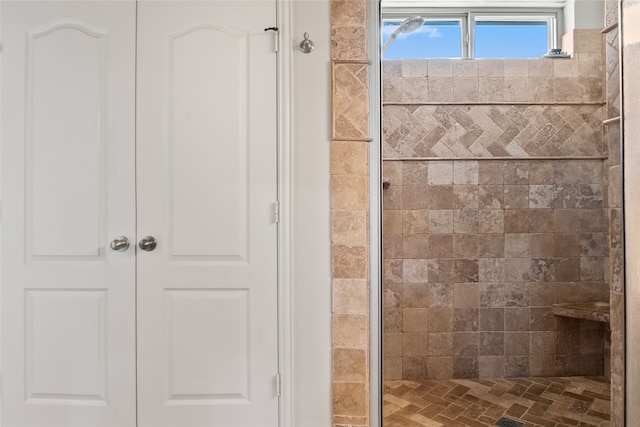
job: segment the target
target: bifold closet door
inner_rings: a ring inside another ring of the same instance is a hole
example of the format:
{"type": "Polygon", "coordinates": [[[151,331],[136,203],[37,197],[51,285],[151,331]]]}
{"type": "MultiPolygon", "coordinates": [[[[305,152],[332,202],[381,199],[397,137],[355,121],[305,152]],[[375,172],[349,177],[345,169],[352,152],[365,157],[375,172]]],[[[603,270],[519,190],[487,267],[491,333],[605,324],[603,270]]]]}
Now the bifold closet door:
{"type": "Polygon", "coordinates": [[[117,236],[135,238],[135,1],[2,1],[0,5],[2,38],[2,279],[2,426],[84,427],[91,426],[118,427],[136,426],[135,331],[135,250],[118,251],[108,248],[117,236]]]}
{"type": "Polygon", "coordinates": [[[0,1],[2,25],[2,426],[83,427],[189,427],[274,427],[278,425],[277,225],[274,213],[277,197],[276,76],[275,33],[264,29],[276,25],[276,0],[238,1],[15,1],[0,1]]]}
{"type": "Polygon", "coordinates": [[[276,427],[278,423],[277,374],[278,370],[277,297],[277,226],[273,212],[277,198],[276,85],[275,33],[264,29],[276,25],[276,2],[272,0],[245,1],[140,1],[138,5],[137,153],[138,236],[154,236],[158,246],[152,251],[138,253],[138,370],[139,426],[144,427],[176,426],[276,427]]]}

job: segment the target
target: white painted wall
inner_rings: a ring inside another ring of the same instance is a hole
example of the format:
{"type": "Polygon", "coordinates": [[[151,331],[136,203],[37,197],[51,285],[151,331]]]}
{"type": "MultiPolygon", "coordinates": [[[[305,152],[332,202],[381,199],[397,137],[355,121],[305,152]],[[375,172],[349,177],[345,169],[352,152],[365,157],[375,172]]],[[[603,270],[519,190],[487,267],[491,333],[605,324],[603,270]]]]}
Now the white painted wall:
{"type": "Polygon", "coordinates": [[[294,378],[294,427],[325,427],[331,425],[332,402],[331,381],[331,258],[330,235],[330,163],[331,121],[331,69],[330,0],[293,0],[292,21],[290,39],[283,42],[283,49],[292,49],[292,151],[293,168],[292,172],[293,258],[292,286],[293,290],[294,378]],[[304,32],[308,32],[316,50],[309,54],[303,54],[298,48],[304,32]]]}
{"type": "Polygon", "coordinates": [[[568,0],[564,10],[564,32],[568,32],[572,29],[579,28],[602,28],[604,21],[604,0],[568,0]]]}

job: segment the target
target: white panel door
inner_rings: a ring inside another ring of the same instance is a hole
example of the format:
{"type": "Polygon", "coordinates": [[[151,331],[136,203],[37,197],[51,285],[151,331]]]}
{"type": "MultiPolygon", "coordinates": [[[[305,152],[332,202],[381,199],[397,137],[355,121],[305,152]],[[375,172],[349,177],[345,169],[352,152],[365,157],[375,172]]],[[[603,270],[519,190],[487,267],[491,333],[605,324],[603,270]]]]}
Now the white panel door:
{"type": "Polygon", "coordinates": [[[276,62],[274,33],[263,30],[275,24],[275,0],[241,1],[105,1],[41,2],[4,0],[2,5],[2,332],[2,426],[84,427],[167,426],[271,427],[278,425],[277,370],[277,239],[274,212],[276,197],[276,62]],[[111,241],[121,235],[131,238],[131,248],[121,252],[108,248],[111,241]],[[154,251],[139,250],[135,243],[149,234],[159,241],[154,251]]]}
{"type": "Polygon", "coordinates": [[[2,298],[2,426],[84,427],[91,426],[117,427],[135,425],[135,250],[120,252],[109,249],[109,241],[120,235],[135,238],[135,1],[91,1],[57,2],[2,1],[2,298]]]}
{"type": "Polygon", "coordinates": [[[180,426],[273,427],[278,425],[277,370],[277,226],[273,215],[276,195],[276,58],[273,33],[264,29],[276,24],[275,0],[249,1],[140,1],[138,7],[137,151],[138,237],[153,236],[158,244],[152,252],[138,251],[138,370],[139,426],[144,427],[180,426]]]}

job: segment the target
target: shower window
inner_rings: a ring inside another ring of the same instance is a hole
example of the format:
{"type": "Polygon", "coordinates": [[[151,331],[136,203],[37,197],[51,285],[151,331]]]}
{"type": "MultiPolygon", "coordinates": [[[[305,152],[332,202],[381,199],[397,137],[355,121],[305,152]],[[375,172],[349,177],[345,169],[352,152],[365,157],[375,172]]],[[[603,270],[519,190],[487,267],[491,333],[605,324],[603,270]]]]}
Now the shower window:
{"type": "Polygon", "coordinates": [[[542,10],[512,11],[499,9],[483,10],[441,10],[413,8],[409,9],[391,8],[382,12],[382,55],[385,59],[440,58],[525,58],[540,57],[558,45],[558,22],[562,19],[560,10],[542,10]]]}
{"type": "Polygon", "coordinates": [[[554,47],[555,33],[555,17],[547,16],[473,16],[474,24],[471,40],[475,58],[507,58],[540,57],[554,47]]]}

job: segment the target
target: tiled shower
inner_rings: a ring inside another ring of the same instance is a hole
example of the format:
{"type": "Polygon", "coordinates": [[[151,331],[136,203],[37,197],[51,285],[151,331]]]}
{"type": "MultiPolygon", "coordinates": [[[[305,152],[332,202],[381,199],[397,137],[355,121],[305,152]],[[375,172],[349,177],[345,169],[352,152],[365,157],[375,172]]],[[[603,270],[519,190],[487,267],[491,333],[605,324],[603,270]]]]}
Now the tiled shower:
{"type": "MultiPolygon", "coordinates": [[[[615,118],[619,113],[616,31],[576,29],[563,36],[562,49],[572,54],[571,59],[383,60],[384,302],[384,380],[564,376],[610,376],[610,364],[622,363],[620,354],[610,362],[609,349],[621,331],[609,332],[620,306],[612,298],[611,323],[557,315],[553,311],[563,305],[597,302],[609,304],[612,287],[621,280],[619,132],[615,118]]],[[[612,7],[607,14],[607,26],[616,18],[612,7]]]]}

